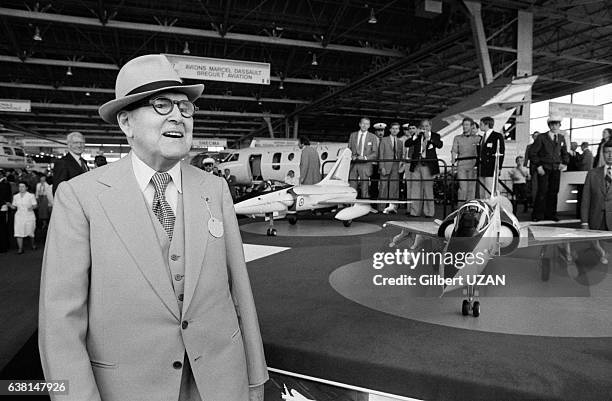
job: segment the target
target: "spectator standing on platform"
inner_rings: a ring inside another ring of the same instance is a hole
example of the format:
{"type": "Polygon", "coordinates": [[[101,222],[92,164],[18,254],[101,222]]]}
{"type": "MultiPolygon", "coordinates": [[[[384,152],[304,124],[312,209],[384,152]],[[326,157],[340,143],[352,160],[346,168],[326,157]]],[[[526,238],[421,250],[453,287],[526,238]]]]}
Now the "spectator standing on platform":
{"type": "Polygon", "coordinates": [[[499,171],[502,168],[504,159],[505,147],[504,139],[502,134],[493,130],[494,124],[493,118],[489,117],[485,117],[480,120],[480,128],[483,133],[479,147],[479,169],[480,181],[486,189],[485,194],[480,187],[480,198],[489,197],[492,193],[494,184],[493,180],[496,163],[496,158],[495,154],[499,151],[500,155],[498,165],[499,171]]]}
{"type": "Polygon", "coordinates": [[[573,141],[571,142],[570,143],[570,148],[568,152],[569,156],[569,162],[567,166],[567,171],[578,171],[578,166],[580,163],[582,155],[577,151],[578,147],[578,143],[573,141]]]}
{"type": "Polygon", "coordinates": [[[475,192],[476,166],[478,151],[478,146],[480,142],[480,137],[473,134],[473,128],[474,121],[470,118],[464,118],[462,124],[463,133],[454,137],[451,153],[451,163],[456,166],[457,176],[459,180],[458,202],[464,202],[475,198],[475,192]]]}
{"type": "Polygon", "coordinates": [[[60,159],[55,162],[53,176],[53,194],[55,194],[60,184],[77,176],[90,170],[89,169],[85,160],[81,156],[85,148],[85,140],[83,136],[80,132],[73,132],[67,135],[67,139],[68,153],[60,159]]]}
{"type": "MultiPolygon", "coordinates": [[[[607,141],[601,146],[602,152],[601,157],[605,165],[590,170],[586,177],[582,193],[581,206],[581,217],[582,227],[586,229],[601,230],[608,231],[612,229],[612,141],[607,141]]],[[[594,241],[594,245],[600,255],[600,261],[604,264],[608,264],[607,254],[598,241],[594,241]]]]}
{"type": "Polygon", "coordinates": [[[593,167],[600,167],[604,165],[605,163],[602,153],[603,149],[603,145],[609,140],[612,140],[612,129],[610,128],[604,128],[602,132],[602,138],[598,146],[596,155],[593,163],[593,167]]]}
{"type": "Polygon", "coordinates": [[[9,210],[11,207],[13,196],[11,187],[7,180],[5,171],[0,169],[0,254],[8,251],[10,240],[10,220],[9,218],[10,214],[9,210]]]}
{"type": "Polygon", "coordinates": [[[376,159],[378,152],[378,138],[373,134],[369,132],[370,122],[369,118],[361,118],[359,124],[360,130],[352,133],[349,138],[348,146],[352,153],[352,160],[355,161],[351,165],[349,176],[351,187],[357,189],[359,186],[359,193],[362,199],[369,199],[369,182],[373,169],[372,163],[365,161],[376,159]]]}
{"type": "MultiPolygon", "coordinates": [[[[371,199],[379,199],[380,190],[380,171],[378,162],[373,162],[371,178],[369,189],[369,194],[371,199]]],[[[373,125],[376,137],[378,138],[377,159],[378,157],[379,150],[380,148],[380,144],[383,138],[388,135],[386,132],[387,124],[383,123],[377,123],[373,125]]]]}
{"type": "Polygon", "coordinates": [[[42,175],[41,174],[40,181],[36,186],[35,194],[38,207],[38,219],[42,225],[41,227],[43,231],[46,230],[50,216],[53,205],[53,199],[52,186],[46,182],[46,176],[42,175]]]}
{"type": "Polygon", "coordinates": [[[103,166],[107,164],[107,160],[105,156],[101,154],[97,155],[96,155],[94,159],[94,164],[96,168],[99,167],[103,166]]]}
{"type": "MultiPolygon", "coordinates": [[[[406,146],[406,141],[411,138],[417,133],[417,126],[411,123],[407,123],[402,126],[404,130],[404,134],[402,142],[404,147],[403,160],[410,160],[412,157],[412,147],[406,146]]],[[[407,200],[411,197],[412,193],[412,174],[410,171],[410,162],[408,161],[400,162],[399,171],[404,173],[402,178],[405,182],[404,190],[405,192],[405,196],[403,199],[407,200]]],[[[410,213],[410,207],[408,203],[406,213],[408,216],[410,213]]]]}
{"type": "Polygon", "coordinates": [[[25,237],[29,237],[31,241],[31,246],[33,250],[36,249],[35,239],[36,217],[33,209],[36,208],[37,204],[34,194],[28,192],[28,187],[26,181],[20,181],[18,185],[19,189],[18,193],[14,195],[11,207],[16,211],[14,218],[14,236],[17,242],[19,255],[23,253],[23,240],[25,237]]]}
{"type": "Polygon", "coordinates": [[[512,190],[514,194],[514,210],[516,214],[518,211],[518,206],[521,201],[524,205],[524,213],[527,213],[528,209],[528,199],[526,191],[527,180],[531,179],[530,178],[529,171],[523,164],[524,160],[523,156],[517,156],[515,160],[516,164],[515,168],[509,171],[509,175],[512,181],[513,186],[512,190]]]}
{"type": "Polygon", "coordinates": [[[225,168],[224,170],[224,174],[223,176],[226,181],[228,185],[229,190],[233,200],[235,200],[237,196],[236,189],[236,178],[233,174],[232,176],[229,168],[225,168]]]}
{"type": "Polygon", "coordinates": [[[529,170],[530,178],[529,182],[531,187],[530,192],[528,195],[530,201],[533,206],[535,203],[537,192],[537,182],[538,182],[536,169],[534,165],[530,162],[530,150],[536,137],[540,134],[539,131],[534,131],[531,136],[531,142],[526,146],[524,160],[525,165],[529,170]]]}
{"type": "Polygon", "coordinates": [[[209,158],[206,158],[202,161],[203,171],[208,174],[212,175],[216,175],[214,172],[215,165],[215,161],[213,158],[207,157],[209,158]]]}
{"type": "MultiPolygon", "coordinates": [[[[399,199],[399,161],[379,161],[380,184],[379,187],[379,198],[388,199],[399,199]]],[[[398,160],[402,158],[404,149],[401,142],[397,137],[400,129],[400,124],[395,122],[390,125],[390,135],[382,138],[379,148],[379,153],[378,158],[384,160],[398,160]]],[[[386,214],[393,213],[397,213],[397,204],[393,203],[389,203],[387,207],[382,212],[386,214]]]]}
{"type": "Polygon", "coordinates": [[[442,148],[443,144],[439,134],[431,131],[431,124],[429,120],[423,120],[420,125],[419,133],[406,140],[405,146],[412,148],[412,161],[410,164],[410,170],[414,179],[419,181],[413,181],[411,197],[413,199],[410,205],[410,215],[414,217],[420,217],[422,212],[426,217],[433,217],[435,213],[435,205],[433,189],[433,179],[439,172],[439,168],[436,149],[442,148]]]}
{"type": "Polygon", "coordinates": [[[532,221],[538,221],[543,219],[557,221],[559,220],[557,213],[557,201],[559,189],[561,171],[565,168],[569,161],[569,155],[567,151],[567,146],[565,138],[560,130],[561,122],[561,117],[550,116],[547,121],[550,130],[537,136],[530,150],[530,159],[536,170],[538,181],[538,190],[532,216],[532,221]]]}
{"type": "Polygon", "coordinates": [[[594,162],[594,158],[592,153],[589,148],[589,142],[582,142],[581,146],[582,154],[579,162],[577,166],[578,171],[588,171],[592,169],[594,162]]]}
{"type": "Polygon", "coordinates": [[[300,165],[300,175],[299,179],[300,185],[310,185],[315,184],[321,181],[321,171],[319,155],[315,148],[311,147],[309,138],[305,136],[300,136],[298,146],[301,150],[300,165]]]}

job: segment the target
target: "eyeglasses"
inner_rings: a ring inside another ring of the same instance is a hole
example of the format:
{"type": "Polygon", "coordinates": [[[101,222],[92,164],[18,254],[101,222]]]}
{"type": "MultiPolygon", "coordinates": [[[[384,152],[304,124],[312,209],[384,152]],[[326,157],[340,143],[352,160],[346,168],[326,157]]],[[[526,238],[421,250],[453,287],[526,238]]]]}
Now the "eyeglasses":
{"type": "Polygon", "coordinates": [[[147,100],[135,105],[137,107],[141,107],[147,105],[153,106],[154,110],[160,115],[167,115],[171,113],[175,105],[177,105],[180,112],[183,117],[187,118],[191,118],[199,108],[193,104],[190,100],[173,100],[163,97],[153,99],[147,100]]]}

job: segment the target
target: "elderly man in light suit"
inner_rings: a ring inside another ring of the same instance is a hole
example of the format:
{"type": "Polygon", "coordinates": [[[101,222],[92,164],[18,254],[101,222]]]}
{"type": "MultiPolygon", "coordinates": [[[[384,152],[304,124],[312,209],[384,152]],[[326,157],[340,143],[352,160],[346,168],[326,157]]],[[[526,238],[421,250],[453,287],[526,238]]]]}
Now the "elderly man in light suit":
{"type": "Polygon", "coordinates": [[[41,281],[39,331],[39,342],[42,364],[46,379],[69,380],[68,396],[51,396],[55,400],[96,401],[138,401],[211,400],[236,401],[263,400],[263,385],[268,377],[255,307],[244,259],[240,234],[228,186],[223,178],[205,174],[198,169],[180,161],[187,155],[192,142],[194,102],[202,93],[204,85],[184,85],[166,58],[161,55],[147,55],[131,60],[119,72],[116,85],[116,98],[100,107],[99,114],[107,123],[118,123],[133,151],[123,159],[62,183],[56,192],[55,205],[47,239],[41,281]]]}
{"type": "Polygon", "coordinates": [[[369,180],[373,170],[372,163],[363,162],[367,160],[375,160],[378,154],[379,142],[377,136],[368,131],[371,121],[367,118],[361,118],[359,124],[360,130],[352,133],[349,138],[348,146],[352,152],[352,160],[361,162],[352,163],[349,174],[349,178],[351,180],[351,186],[356,189],[359,185],[361,198],[365,199],[369,199],[369,180]]]}

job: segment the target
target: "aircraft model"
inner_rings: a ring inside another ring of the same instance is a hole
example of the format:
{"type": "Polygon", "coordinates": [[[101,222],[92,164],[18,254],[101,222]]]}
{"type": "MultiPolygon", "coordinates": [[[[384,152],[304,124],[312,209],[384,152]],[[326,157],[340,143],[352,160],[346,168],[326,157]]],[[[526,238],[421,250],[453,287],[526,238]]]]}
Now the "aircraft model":
{"type": "Polygon", "coordinates": [[[354,219],[364,216],[373,211],[370,204],[377,203],[410,203],[406,201],[357,199],[357,191],[349,185],[348,181],[351,159],[351,149],[345,148],[338,159],[324,179],[313,185],[294,186],[265,194],[235,204],[235,210],[237,214],[259,217],[263,216],[269,219],[270,225],[267,231],[267,236],[276,236],[277,232],[273,225],[274,217],[281,218],[286,216],[290,224],[297,224],[297,212],[304,211],[337,207],[342,209],[334,217],[343,222],[345,227],[349,227],[354,219]]]}
{"type": "MultiPolygon", "coordinates": [[[[542,259],[547,246],[562,243],[565,247],[565,257],[570,275],[572,270],[577,271],[569,243],[612,238],[612,232],[554,227],[544,227],[543,224],[554,224],[553,221],[520,224],[512,212],[512,206],[509,200],[498,193],[497,189],[498,177],[495,175],[492,195],[487,199],[470,200],[450,214],[442,221],[424,222],[390,221],[382,225],[402,228],[401,233],[395,236],[388,246],[392,247],[408,237],[414,237],[414,241],[410,249],[416,250],[424,236],[442,243],[443,255],[458,253],[480,255],[459,269],[452,263],[446,264],[441,260],[438,272],[442,289],[441,295],[460,288],[464,288],[463,294],[468,296],[462,302],[462,314],[467,316],[471,313],[477,318],[480,314],[480,303],[477,299],[478,293],[476,284],[468,284],[479,278],[490,260],[495,257],[508,255],[518,248],[531,246],[544,245],[540,255],[542,259]]],[[[501,154],[497,151],[495,172],[499,171],[498,164],[501,154]]],[[[547,275],[543,274],[543,279],[548,280],[547,275]]],[[[548,269],[551,267],[539,266],[548,269]]]]}

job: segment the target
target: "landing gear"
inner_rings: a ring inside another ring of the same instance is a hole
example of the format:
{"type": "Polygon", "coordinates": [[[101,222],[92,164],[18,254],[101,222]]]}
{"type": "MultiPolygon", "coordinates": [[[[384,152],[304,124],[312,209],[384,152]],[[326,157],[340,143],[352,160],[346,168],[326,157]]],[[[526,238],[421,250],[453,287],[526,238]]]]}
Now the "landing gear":
{"type": "Polygon", "coordinates": [[[471,312],[474,317],[478,317],[480,314],[480,302],[473,300],[478,297],[478,292],[473,285],[468,285],[463,294],[468,296],[468,299],[463,300],[462,307],[462,316],[468,316],[471,312]]]}
{"type": "Polygon", "coordinates": [[[298,219],[296,214],[287,214],[287,220],[291,226],[296,224],[298,219]]]}
{"type": "Polygon", "coordinates": [[[266,218],[268,218],[270,223],[270,225],[266,232],[267,236],[277,236],[277,230],[273,227],[274,225],[273,213],[266,213],[266,218]]]}
{"type": "Polygon", "coordinates": [[[344,228],[345,227],[350,227],[352,223],[352,220],[347,220],[343,221],[344,228]]]}

